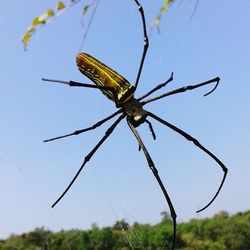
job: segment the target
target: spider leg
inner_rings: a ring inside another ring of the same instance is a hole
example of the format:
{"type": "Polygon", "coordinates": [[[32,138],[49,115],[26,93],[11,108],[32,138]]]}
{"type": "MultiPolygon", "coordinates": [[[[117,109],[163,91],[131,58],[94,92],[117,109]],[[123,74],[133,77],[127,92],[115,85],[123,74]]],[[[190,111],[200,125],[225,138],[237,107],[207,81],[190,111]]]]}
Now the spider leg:
{"type": "Polygon", "coordinates": [[[212,93],[217,87],[219,83],[220,79],[221,78],[217,77],[212,79],[198,84],[185,86],[168,92],[166,93],[141,102],[142,106],[146,104],[154,101],[160,99],[164,98],[164,97],[180,93],[186,92],[186,91],[195,89],[212,83],[216,83],[214,88],[210,91],[207,93],[203,95],[206,96],[212,93]]]}
{"type": "Polygon", "coordinates": [[[117,115],[122,112],[122,109],[121,109],[117,111],[111,115],[99,121],[93,125],[87,128],[82,129],[74,131],[74,132],[60,136],[59,136],[52,138],[44,140],[43,142],[49,142],[55,140],[61,139],[67,137],[75,135],[78,135],[87,131],[92,130],[100,126],[107,121],[111,119],[117,115]]]}
{"type": "Polygon", "coordinates": [[[101,140],[97,143],[95,147],[86,155],[82,164],[77,172],[69,184],[64,191],[54,203],[53,202],[52,208],[61,200],[71,187],[75,181],[86,164],[91,158],[95,153],[97,150],[102,144],[109,136],[114,130],[115,128],[125,116],[123,113],[108,129],[105,133],[101,140]]]}
{"type": "Polygon", "coordinates": [[[138,1],[136,0],[135,1],[135,2],[137,5],[139,12],[140,12],[143,26],[144,40],[144,44],[143,51],[140,63],[139,68],[137,75],[137,77],[135,83],[135,89],[137,88],[139,81],[140,77],[144,62],[147,51],[149,46],[149,42],[147,33],[146,24],[144,13],[144,11],[142,7],[138,1]]]}
{"type": "Polygon", "coordinates": [[[218,195],[223,185],[227,175],[228,170],[226,166],[212,153],[209,150],[199,143],[199,141],[184,131],[175,126],[164,120],[152,113],[148,112],[148,116],[149,116],[178,133],[187,139],[187,140],[192,142],[199,148],[217,162],[222,169],[224,173],[221,183],[217,191],[213,197],[206,206],[205,206],[197,211],[196,212],[198,213],[204,210],[211,205],[218,195]]]}
{"type": "MultiPolygon", "coordinates": [[[[151,131],[152,136],[155,141],[156,139],[156,135],[154,131],[153,127],[150,121],[146,120],[144,121],[147,123],[148,123],[150,131],[151,131]]],[[[140,152],[141,148],[140,143],[138,149],[140,152]]]]}
{"type": "Polygon", "coordinates": [[[173,73],[172,71],[171,75],[167,81],[158,85],[147,93],[142,96],[136,100],[140,101],[153,93],[158,90],[162,88],[163,87],[164,87],[170,82],[173,80],[173,73]]]}
{"type": "MultiPolygon", "coordinates": [[[[90,84],[83,83],[72,81],[68,81],[52,79],[42,78],[43,81],[52,82],[67,85],[71,87],[81,87],[92,88],[102,90],[106,90],[112,92],[113,95],[115,99],[116,99],[117,95],[117,94],[114,90],[114,89],[108,86],[102,86],[90,84]]],[[[116,105],[117,109],[119,106],[117,101],[115,100],[116,105]]]]}
{"type": "Polygon", "coordinates": [[[148,151],[143,142],[136,129],[127,118],[127,122],[130,128],[137,140],[140,146],[143,151],[147,161],[149,167],[153,173],[161,189],[168,204],[173,222],[173,238],[172,249],[174,249],[176,236],[176,218],[177,216],[171,200],[160,178],[158,172],[150,155],[148,152],[148,151]]]}
{"type": "Polygon", "coordinates": [[[150,131],[151,131],[153,139],[156,140],[156,135],[154,131],[153,127],[150,121],[146,120],[144,121],[147,123],[148,123],[150,131]]]}
{"type": "Polygon", "coordinates": [[[68,81],[52,79],[42,78],[43,81],[52,82],[56,83],[63,84],[67,85],[71,87],[81,87],[94,88],[102,90],[110,90],[110,88],[106,86],[99,86],[91,84],[82,83],[73,81],[68,81]]]}

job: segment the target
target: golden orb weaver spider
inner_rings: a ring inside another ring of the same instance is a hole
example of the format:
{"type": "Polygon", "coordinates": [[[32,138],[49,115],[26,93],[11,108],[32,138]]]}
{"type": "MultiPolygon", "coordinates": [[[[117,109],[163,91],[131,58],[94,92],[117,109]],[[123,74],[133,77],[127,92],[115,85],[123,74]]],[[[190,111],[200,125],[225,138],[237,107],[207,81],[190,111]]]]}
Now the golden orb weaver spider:
{"type": "Polygon", "coordinates": [[[134,94],[138,86],[139,81],[145,58],[149,45],[145,18],[143,8],[137,0],[134,0],[137,6],[141,16],[144,36],[144,46],[138,71],[135,83],[134,85],[130,84],[125,78],[95,58],[85,53],[79,53],[76,57],[76,62],[79,70],[83,74],[97,85],[81,83],[73,81],[63,81],[43,78],[42,80],[56,83],[65,84],[71,87],[82,87],[100,89],[108,98],[114,102],[119,110],[94,124],[88,128],[77,130],[71,133],[45,140],[47,142],[83,133],[87,131],[92,130],[100,126],[109,120],[120,114],[117,120],[109,127],[104,135],[92,150],[86,155],[84,160],[78,171],[64,191],[52,205],[53,207],[61,200],[71,187],[86,164],[92,157],[105,140],[110,136],[118,124],[125,118],[129,127],[136,139],[146,158],[148,165],[156,179],[168,204],[173,222],[173,234],[172,249],[174,249],[176,236],[176,215],[174,207],[168,194],[164,186],[152,159],[148,151],[136,129],[140,125],[145,122],[147,123],[154,139],[156,138],[151,122],[147,118],[149,117],[154,119],[177,133],[181,135],[200,149],[213,159],[222,169],[224,173],[222,180],[217,191],[211,200],[202,208],[197,211],[197,213],[207,208],[215,199],[219,193],[225,181],[228,169],[213,153],[206,148],[196,139],[184,131],[143,108],[147,104],[168,96],[195,89],[210,84],[215,83],[214,88],[203,96],[206,96],[212,93],[218,86],[220,78],[218,77],[197,84],[181,87],[152,98],[142,101],[146,97],[166,86],[169,82],[173,80],[173,72],[167,81],[158,85],[148,92],[139,98],[135,98],[134,94]]]}

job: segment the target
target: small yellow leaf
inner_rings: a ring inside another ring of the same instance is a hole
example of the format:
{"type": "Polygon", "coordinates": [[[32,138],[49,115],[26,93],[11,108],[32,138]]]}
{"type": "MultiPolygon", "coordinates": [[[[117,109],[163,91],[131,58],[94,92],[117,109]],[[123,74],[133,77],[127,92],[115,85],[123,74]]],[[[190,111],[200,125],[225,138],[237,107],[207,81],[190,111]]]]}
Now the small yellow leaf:
{"type": "Polygon", "coordinates": [[[27,47],[28,44],[31,37],[31,35],[28,31],[22,38],[22,41],[25,47],[27,47]]]}
{"type": "Polygon", "coordinates": [[[60,2],[57,3],[56,8],[57,10],[61,10],[65,8],[65,7],[64,3],[60,1],[60,2]]]}
{"type": "Polygon", "coordinates": [[[54,11],[52,9],[48,9],[47,12],[46,12],[48,17],[50,17],[54,16],[54,11]]]}
{"type": "Polygon", "coordinates": [[[22,40],[21,38],[23,45],[24,43],[24,48],[26,49],[31,38],[33,34],[36,30],[37,29],[33,26],[30,26],[27,31],[22,38],[22,40]]]}
{"type": "Polygon", "coordinates": [[[42,24],[41,23],[40,18],[39,17],[35,17],[33,20],[32,25],[35,26],[42,24]]]}

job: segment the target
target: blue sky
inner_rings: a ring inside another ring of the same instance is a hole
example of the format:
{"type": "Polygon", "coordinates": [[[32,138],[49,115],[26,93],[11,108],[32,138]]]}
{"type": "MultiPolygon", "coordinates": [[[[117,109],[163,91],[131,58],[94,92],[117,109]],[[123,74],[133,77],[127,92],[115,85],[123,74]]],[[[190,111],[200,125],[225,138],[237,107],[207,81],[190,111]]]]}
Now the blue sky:
{"type": "MultiPolygon", "coordinates": [[[[87,229],[95,222],[100,226],[111,225],[118,219],[125,218],[128,222],[155,223],[160,220],[160,212],[168,209],[163,196],[146,162],[125,122],[121,123],[88,164],[72,188],[61,202],[54,209],[50,207],[78,169],[84,157],[104,134],[110,123],[83,135],[45,144],[42,140],[86,127],[115,111],[115,105],[97,90],[71,88],[42,82],[41,77],[89,82],[76,68],[75,61],[84,31],[80,24],[81,4],[77,5],[37,32],[31,41],[27,53],[23,50],[20,39],[35,16],[55,5],[56,1],[29,1],[5,1],[1,3],[0,16],[1,35],[0,58],[1,77],[0,92],[0,173],[1,221],[0,238],[6,237],[11,233],[21,233],[41,226],[53,230],[76,228],[87,229]]],[[[220,76],[222,81],[216,91],[205,98],[201,96],[208,91],[209,87],[167,98],[146,106],[146,108],[191,134],[221,159],[229,169],[228,177],[219,196],[209,208],[198,215],[194,212],[205,205],[214,194],[222,178],[222,171],[210,158],[183,138],[152,120],[158,140],[153,141],[147,126],[142,125],[138,129],[153,158],[177,212],[179,222],[194,218],[206,217],[223,210],[233,213],[249,209],[250,180],[250,124],[249,113],[250,88],[249,51],[250,35],[249,0],[242,0],[236,6],[225,0],[200,1],[194,16],[192,14],[196,1],[176,1],[162,19],[159,35],[155,30],[149,32],[150,45],[137,92],[138,97],[159,83],[165,81],[173,71],[175,80],[164,91],[220,76]]],[[[143,40],[140,16],[133,0],[115,1],[101,1],[83,50],[98,58],[123,75],[132,83],[135,79],[143,46],[143,40]]],[[[142,0],[149,30],[151,21],[161,6],[162,0],[151,2],[142,0]]]]}

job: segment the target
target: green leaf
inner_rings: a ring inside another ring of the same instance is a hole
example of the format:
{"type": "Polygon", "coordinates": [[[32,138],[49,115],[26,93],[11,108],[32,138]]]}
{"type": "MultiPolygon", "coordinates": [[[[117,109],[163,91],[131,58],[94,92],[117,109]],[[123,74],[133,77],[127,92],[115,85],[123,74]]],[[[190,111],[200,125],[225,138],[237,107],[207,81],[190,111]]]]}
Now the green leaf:
{"type": "Polygon", "coordinates": [[[22,41],[25,47],[27,47],[28,44],[30,40],[31,36],[32,35],[28,32],[26,33],[25,34],[22,38],[22,41]]]}
{"type": "Polygon", "coordinates": [[[153,19],[152,24],[153,27],[157,27],[157,28],[159,32],[159,26],[162,15],[168,10],[169,6],[174,0],[164,0],[164,2],[157,16],[153,19]]]}
{"type": "Polygon", "coordinates": [[[82,15],[85,15],[87,12],[90,6],[89,4],[85,5],[83,8],[82,15]]]}
{"type": "Polygon", "coordinates": [[[52,9],[48,9],[47,12],[46,12],[48,17],[51,17],[55,15],[53,10],[52,9]]]}
{"type": "Polygon", "coordinates": [[[37,26],[42,24],[46,24],[47,19],[50,17],[54,16],[54,14],[53,10],[49,9],[46,12],[39,16],[34,18],[32,24],[33,26],[37,26]]]}
{"type": "Polygon", "coordinates": [[[57,3],[56,8],[57,10],[61,10],[65,8],[65,4],[64,3],[60,1],[60,2],[57,3]]]}
{"type": "Polygon", "coordinates": [[[27,30],[27,31],[22,38],[22,40],[21,38],[23,45],[24,43],[24,48],[26,49],[31,38],[33,34],[36,30],[34,26],[30,26],[27,30]]]}
{"type": "MultiPolygon", "coordinates": [[[[66,9],[66,8],[65,4],[61,1],[59,1],[56,6],[55,10],[50,9],[46,10],[43,14],[34,18],[31,25],[27,30],[25,34],[23,35],[22,40],[23,45],[24,43],[24,48],[26,49],[33,34],[36,30],[38,28],[43,25],[48,23],[48,21],[54,18],[63,12],[62,10],[66,9]]],[[[74,4],[80,2],[80,0],[71,0],[71,2],[72,4],[67,7],[67,8],[72,6],[74,2],[74,4]]],[[[85,9],[85,11],[86,13],[88,8],[86,4],[85,9]]]]}
{"type": "Polygon", "coordinates": [[[39,17],[35,17],[33,20],[32,24],[33,26],[40,25],[39,17]]]}

